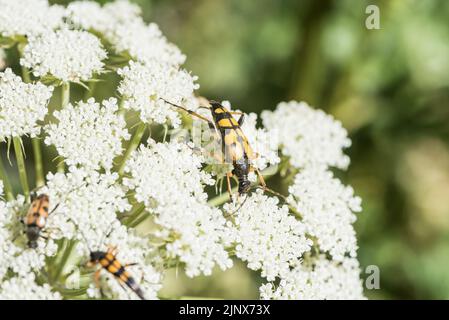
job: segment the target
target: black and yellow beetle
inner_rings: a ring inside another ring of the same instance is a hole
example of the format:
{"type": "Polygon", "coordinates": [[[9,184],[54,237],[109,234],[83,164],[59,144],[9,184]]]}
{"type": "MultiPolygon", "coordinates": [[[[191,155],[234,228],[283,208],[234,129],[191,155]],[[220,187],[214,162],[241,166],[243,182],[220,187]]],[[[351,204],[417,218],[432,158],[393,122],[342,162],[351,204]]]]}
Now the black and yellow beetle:
{"type": "Polygon", "coordinates": [[[42,234],[42,232],[46,226],[48,216],[52,213],[57,209],[58,205],[55,206],[51,212],[49,212],[49,196],[45,194],[40,194],[36,196],[34,194],[31,198],[31,204],[26,214],[24,222],[25,226],[25,233],[27,237],[28,241],[28,247],[33,249],[37,248],[38,244],[37,242],[39,238],[45,238],[42,234]]]}
{"type": "Polygon", "coordinates": [[[145,300],[144,294],[140,287],[135,280],[126,269],[126,267],[134,265],[135,264],[130,264],[124,265],[116,258],[117,252],[116,248],[112,247],[108,247],[108,251],[90,251],[90,259],[87,265],[88,267],[92,267],[98,264],[102,267],[98,269],[95,273],[94,279],[98,288],[99,286],[99,279],[102,268],[116,277],[121,285],[123,283],[128,287],[137,295],[140,299],[145,300]]]}
{"type": "Polygon", "coordinates": [[[253,151],[246,137],[241,128],[244,120],[244,114],[230,111],[221,104],[213,100],[209,101],[210,107],[205,107],[210,110],[213,118],[213,122],[207,118],[197,113],[163,99],[167,103],[175,107],[183,110],[194,116],[207,122],[210,128],[213,128],[219,132],[221,140],[222,154],[220,157],[221,163],[229,163],[233,165],[233,170],[226,173],[227,181],[227,186],[230,197],[232,196],[231,191],[231,185],[230,178],[235,175],[238,181],[238,191],[239,195],[246,194],[250,189],[251,183],[248,179],[248,175],[251,171],[255,171],[259,178],[262,188],[266,189],[266,185],[263,177],[259,170],[251,165],[251,161],[257,158],[258,154],[253,151]],[[237,121],[234,117],[234,114],[241,115],[237,121]]]}

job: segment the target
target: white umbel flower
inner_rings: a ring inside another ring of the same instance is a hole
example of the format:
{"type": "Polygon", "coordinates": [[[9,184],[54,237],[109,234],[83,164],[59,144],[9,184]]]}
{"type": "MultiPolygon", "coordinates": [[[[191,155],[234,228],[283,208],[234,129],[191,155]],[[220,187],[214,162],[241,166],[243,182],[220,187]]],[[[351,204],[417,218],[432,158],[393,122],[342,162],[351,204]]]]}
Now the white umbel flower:
{"type": "Polygon", "coordinates": [[[347,131],[342,127],[341,123],[329,115],[320,110],[313,109],[304,102],[290,101],[292,102],[283,102],[278,105],[275,111],[266,111],[262,112],[263,123],[271,135],[278,135],[281,148],[283,154],[290,157],[290,162],[294,167],[302,168],[311,164],[322,164],[343,169],[346,169],[349,164],[349,157],[344,154],[342,150],[350,146],[351,142],[347,135],[347,131]]]}
{"type": "Polygon", "coordinates": [[[0,290],[0,299],[3,300],[59,300],[63,297],[57,292],[52,291],[51,287],[47,284],[39,285],[35,282],[35,277],[33,273],[31,273],[23,277],[14,277],[5,281],[1,283],[0,290]]]}
{"type": "Polygon", "coordinates": [[[11,37],[16,36],[33,36],[45,33],[54,29],[55,29],[63,24],[64,7],[55,5],[50,6],[47,0],[0,0],[0,35],[11,37]]]}
{"type": "Polygon", "coordinates": [[[75,26],[80,27],[86,30],[93,30],[101,32],[105,30],[109,27],[110,19],[106,14],[102,8],[100,4],[94,1],[75,1],[68,4],[66,11],[66,16],[69,22],[75,26]]]}
{"type": "MultiPolygon", "coordinates": [[[[11,261],[16,253],[16,247],[12,244],[12,240],[14,236],[14,232],[18,231],[16,226],[12,231],[11,224],[13,221],[14,216],[13,212],[7,203],[3,201],[0,201],[0,259],[3,263],[0,266],[0,280],[2,280],[6,274],[9,267],[9,261],[11,261]]],[[[2,190],[1,195],[3,195],[3,182],[1,182],[2,190]]]]}
{"type": "Polygon", "coordinates": [[[76,1],[72,2],[67,6],[66,15],[69,21],[74,25],[82,28],[86,30],[93,30],[102,33],[110,32],[119,25],[139,18],[141,11],[140,7],[125,0],[117,0],[117,1],[106,3],[103,7],[95,1],[76,1]]]}
{"type": "Polygon", "coordinates": [[[127,1],[116,1],[106,4],[102,7],[98,3],[91,1],[76,1],[69,4],[67,8],[67,17],[71,23],[86,30],[92,30],[101,34],[113,47],[116,53],[128,52],[132,58],[140,62],[145,63],[156,60],[178,66],[184,63],[186,58],[182,53],[177,46],[169,42],[159,29],[158,25],[154,23],[146,24],[140,16],[141,11],[138,6],[127,1]]]}
{"type": "Polygon", "coordinates": [[[126,128],[126,124],[123,116],[117,113],[118,109],[117,101],[114,97],[103,101],[101,105],[92,98],[85,102],[80,101],[76,106],[70,104],[60,111],[55,111],[54,115],[58,122],[57,124],[49,124],[45,128],[48,135],[45,139],[45,143],[49,145],[54,144],[58,151],[59,155],[63,157],[68,165],[79,165],[94,169],[104,168],[109,171],[112,167],[114,157],[120,154],[122,150],[122,139],[126,140],[130,137],[126,128]]]}
{"type": "Polygon", "coordinates": [[[179,115],[176,109],[162,100],[170,101],[171,103],[185,105],[184,102],[192,100],[194,90],[198,89],[198,85],[194,82],[198,79],[185,71],[169,64],[154,60],[150,62],[144,65],[144,64],[131,61],[129,66],[117,71],[123,78],[119,86],[118,90],[124,99],[124,108],[128,109],[132,109],[140,112],[140,117],[143,122],[155,122],[162,124],[169,120],[176,128],[180,123],[179,115]]]}
{"type": "Polygon", "coordinates": [[[142,147],[133,153],[125,168],[125,172],[129,173],[132,178],[124,178],[123,183],[128,187],[136,192],[135,196],[138,201],[144,203],[147,208],[151,211],[157,212],[164,209],[168,204],[175,203],[183,203],[185,199],[194,198],[203,203],[207,200],[207,196],[204,192],[203,188],[203,184],[211,185],[214,182],[210,175],[200,170],[202,163],[202,158],[194,153],[186,144],[174,142],[166,143],[156,143],[150,139],[148,147],[142,147]]]}
{"type": "Polygon", "coordinates": [[[119,174],[113,173],[109,173],[101,174],[95,171],[91,171],[83,169],[79,169],[72,166],[67,174],[59,173],[54,174],[50,173],[47,176],[47,187],[41,190],[48,194],[53,206],[59,204],[57,211],[48,217],[47,227],[54,230],[50,237],[59,238],[76,239],[84,243],[88,248],[96,249],[101,245],[108,233],[121,225],[117,218],[117,213],[123,212],[131,208],[125,196],[125,189],[117,182],[119,174]],[[75,233],[76,230],[80,231],[75,233]],[[74,227],[76,223],[76,229],[74,227]]]}
{"type": "MultiPolygon", "coordinates": [[[[268,197],[259,190],[249,197],[238,211],[234,214],[235,218],[234,229],[234,241],[236,244],[236,256],[243,260],[248,262],[248,268],[255,270],[261,270],[261,275],[271,282],[277,277],[281,277],[287,274],[291,267],[298,264],[303,254],[311,249],[312,241],[305,237],[306,228],[303,223],[290,214],[287,205],[279,206],[279,200],[274,197],[268,197]]],[[[225,205],[225,209],[230,212],[234,212],[240,205],[236,203],[232,205],[225,205]]]]}
{"type": "Polygon", "coordinates": [[[307,258],[304,263],[291,271],[281,280],[280,285],[276,288],[270,283],[262,285],[260,289],[261,299],[267,299],[290,300],[321,300],[325,299],[332,300],[343,300],[364,299],[362,283],[359,276],[360,274],[359,264],[356,258],[346,258],[340,262],[327,260],[323,255],[318,257],[307,258]]]}
{"type": "Polygon", "coordinates": [[[357,241],[355,231],[352,225],[356,219],[354,212],[361,212],[361,199],[355,195],[352,187],[343,185],[340,180],[334,178],[331,172],[320,166],[306,167],[295,177],[294,184],[289,188],[289,192],[293,197],[296,209],[300,214],[309,234],[316,238],[317,243],[321,251],[327,252],[332,256],[334,260],[343,260],[346,253],[355,258],[357,247],[357,241]]]}
{"type": "Polygon", "coordinates": [[[112,43],[117,52],[127,52],[136,60],[143,63],[150,63],[155,60],[178,66],[184,63],[186,58],[175,44],[169,43],[160,30],[157,24],[151,22],[148,26],[140,17],[115,26],[114,28],[107,31],[105,37],[108,41],[112,43]]]}
{"type": "Polygon", "coordinates": [[[43,268],[45,264],[45,259],[54,255],[58,249],[52,238],[47,241],[39,241],[37,249],[31,249],[26,246],[27,241],[24,232],[24,227],[19,221],[24,218],[27,208],[24,197],[19,195],[16,200],[9,202],[0,201],[0,238],[1,242],[0,249],[0,256],[2,263],[0,267],[0,279],[6,276],[6,271],[8,270],[18,277],[25,277],[29,274],[37,271],[43,268]]]}
{"type": "Polygon", "coordinates": [[[101,72],[104,64],[103,61],[107,56],[106,52],[103,48],[99,39],[93,35],[85,31],[63,29],[58,31],[45,33],[44,35],[30,38],[28,44],[24,47],[23,57],[20,61],[21,65],[31,69],[35,76],[40,77],[50,75],[64,82],[73,82],[86,81],[92,78],[93,74],[101,72]]]}
{"type": "Polygon", "coordinates": [[[17,137],[25,135],[29,135],[33,137],[39,134],[40,128],[37,122],[43,120],[47,112],[47,106],[53,91],[53,87],[48,87],[40,83],[33,84],[29,84],[22,82],[21,78],[13,73],[11,69],[6,69],[5,72],[0,72],[0,140],[4,140],[8,137],[17,137]]]}
{"type": "Polygon", "coordinates": [[[155,215],[155,222],[162,228],[155,233],[161,239],[167,242],[166,246],[167,254],[170,258],[178,257],[186,266],[186,274],[191,277],[201,274],[210,275],[215,264],[219,265],[223,270],[233,265],[224,248],[225,237],[226,233],[225,221],[219,210],[211,208],[206,204],[207,196],[203,189],[203,184],[213,184],[211,177],[200,170],[202,158],[196,155],[187,145],[174,142],[163,144],[150,141],[150,146],[141,148],[132,155],[125,170],[131,177],[125,178],[123,183],[136,192],[135,196],[138,201],[144,203],[147,210],[155,215]]]}
{"type": "Polygon", "coordinates": [[[229,231],[225,225],[225,221],[220,210],[210,207],[206,204],[201,204],[191,198],[179,203],[174,203],[170,204],[156,215],[155,222],[163,229],[155,233],[159,238],[167,242],[166,246],[167,256],[172,259],[178,257],[181,262],[185,264],[185,271],[187,276],[192,277],[202,275],[210,276],[215,265],[217,265],[224,271],[232,266],[232,261],[224,247],[229,242],[229,231]]]}

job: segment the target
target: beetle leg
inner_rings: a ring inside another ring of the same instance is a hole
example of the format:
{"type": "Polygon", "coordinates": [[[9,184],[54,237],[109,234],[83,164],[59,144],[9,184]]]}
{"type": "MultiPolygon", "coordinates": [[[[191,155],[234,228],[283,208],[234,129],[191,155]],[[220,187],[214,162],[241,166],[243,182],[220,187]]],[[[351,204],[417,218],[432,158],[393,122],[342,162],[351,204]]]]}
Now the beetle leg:
{"type": "Polygon", "coordinates": [[[264,190],[266,189],[266,184],[262,174],[260,172],[257,168],[254,168],[255,171],[259,179],[261,185],[264,190]]]}
{"type": "Polygon", "coordinates": [[[100,276],[101,268],[99,268],[94,274],[94,280],[95,286],[101,290],[100,281],[100,276]]]}
{"type": "Polygon", "coordinates": [[[117,246],[108,245],[108,252],[115,256],[117,253],[117,246]]]}
{"type": "Polygon", "coordinates": [[[125,265],[125,267],[134,266],[139,264],[137,263],[129,263],[125,265]]]}

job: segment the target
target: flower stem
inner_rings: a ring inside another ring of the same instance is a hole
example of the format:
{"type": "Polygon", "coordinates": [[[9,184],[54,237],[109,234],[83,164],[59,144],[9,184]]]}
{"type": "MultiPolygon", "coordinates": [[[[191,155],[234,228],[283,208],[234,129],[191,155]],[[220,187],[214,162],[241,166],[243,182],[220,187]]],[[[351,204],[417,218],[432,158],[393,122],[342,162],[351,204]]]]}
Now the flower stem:
{"type": "Polygon", "coordinates": [[[76,244],[76,241],[70,240],[65,240],[67,239],[63,240],[69,242],[65,247],[64,245],[61,247],[65,248],[57,269],[56,270],[53,276],[53,282],[57,282],[63,272],[67,262],[69,259],[76,244]]]}
{"type": "MultiPolygon", "coordinates": [[[[68,82],[64,82],[61,87],[61,109],[62,109],[68,105],[70,101],[70,83],[68,82]]],[[[64,161],[60,161],[57,166],[57,167],[58,172],[60,172],[64,173],[65,169],[65,165],[64,161]]]]}
{"type": "Polygon", "coordinates": [[[38,188],[44,186],[45,183],[44,178],[43,166],[41,149],[40,140],[37,138],[32,138],[32,144],[34,156],[35,165],[36,183],[36,187],[38,188]]]}
{"type": "MultiPolygon", "coordinates": [[[[124,99],[122,99],[124,98],[120,99],[119,104],[118,115],[125,116],[126,110],[124,107],[124,99]]],[[[126,118],[125,119],[126,121],[126,118]]]]}
{"type": "MultiPolygon", "coordinates": [[[[35,137],[31,139],[32,143],[33,150],[35,163],[36,187],[40,187],[44,185],[44,177],[42,159],[42,155],[40,142],[38,138],[36,137],[35,137]]],[[[21,67],[22,77],[24,82],[26,83],[30,83],[31,81],[29,71],[26,67],[22,66],[21,67]]],[[[19,50],[20,55],[23,51],[19,49],[19,50]]]]}
{"type": "Polygon", "coordinates": [[[132,222],[134,222],[145,209],[145,208],[144,204],[139,204],[130,212],[125,221],[123,221],[123,224],[127,226],[130,226],[132,222]]]}
{"type": "Polygon", "coordinates": [[[32,82],[31,81],[31,80],[30,76],[29,71],[26,67],[22,66],[21,65],[21,69],[23,82],[28,83],[32,82]]]}
{"type": "Polygon", "coordinates": [[[4,168],[2,160],[0,156],[0,178],[3,182],[4,191],[6,196],[7,200],[10,201],[14,199],[14,194],[13,194],[11,185],[8,177],[4,168]]]}
{"type": "Polygon", "coordinates": [[[22,142],[20,137],[13,137],[13,143],[16,156],[17,164],[18,165],[19,177],[21,183],[25,198],[29,200],[29,188],[24,158],[22,147],[22,142]]]}
{"type": "Polygon", "coordinates": [[[128,160],[134,150],[136,150],[141,140],[146,128],[146,124],[142,122],[143,123],[140,123],[135,132],[128,146],[124,156],[122,160],[122,162],[118,170],[119,175],[123,177],[123,175],[127,160],[128,160]]]}
{"type": "Polygon", "coordinates": [[[61,108],[63,108],[69,104],[70,100],[70,84],[69,82],[65,82],[62,84],[61,91],[61,108]]]}

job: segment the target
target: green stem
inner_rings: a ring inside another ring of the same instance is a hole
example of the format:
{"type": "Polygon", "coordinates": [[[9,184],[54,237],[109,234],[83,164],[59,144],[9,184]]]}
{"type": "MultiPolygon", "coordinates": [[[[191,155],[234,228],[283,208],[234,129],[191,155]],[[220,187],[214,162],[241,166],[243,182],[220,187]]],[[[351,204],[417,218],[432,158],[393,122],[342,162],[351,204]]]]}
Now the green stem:
{"type": "Polygon", "coordinates": [[[130,212],[125,221],[123,221],[123,224],[127,226],[130,226],[132,222],[134,222],[145,209],[145,205],[140,203],[130,212]]]}
{"type": "Polygon", "coordinates": [[[32,138],[32,144],[34,156],[35,164],[36,184],[37,189],[38,188],[44,186],[45,182],[44,177],[43,165],[41,148],[40,141],[38,138],[32,138]]]}
{"type": "Polygon", "coordinates": [[[68,82],[64,82],[61,87],[61,108],[63,108],[69,104],[70,100],[70,83],[68,82]]]}
{"type": "Polygon", "coordinates": [[[141,140],[146,128],[146,124],[142,122],[143,123],[140,123],[135,132],[130,142],[123,158],[122,157],[122,162],[118,170],[119,175],[123,177],[123,175],[127,160],[128,160],[134,150],[136,150],[141,140]]]}
{"type": "MultiPolygon", "coordinates": [[[[65,108],[69,103],[70,101],[70,83],[68,82],[64,82],[61,87],[61,109],[65,108]]],[[[58,163],[57,167],[57,171],[63,173],[64,173],[65,169],[65,165],[64,161],[62,161],[58,163]]]]}
{"type": "Polygon", "coordinates": [[[147,212],[143,211],[133,222],[128,225],[128,227],[135,228],[147,219],[149,216],[147,212]]]}
{"type": "MultiPolygon", "coordinates": [[[[123,116],[125,116],[126,110],[124,107],[124,99],[122,99],[124,98],[120,99],[119,104],[118,115],[123,116]]],[[[126,118],[125,119],[126,121],[126,118]]]]}
{"type": "Polygon", "coordinates": [[[21,65],[21,69],[23,82],[28,83],[32,82],[31,81],[31,80],[30,76],[29,71],[26,67],[22,66],[21,65]]]}
{"type": "MultiPolygon", "coordinates": [[[[31,139],[32,141],[33,151],[35,159],[35,165],[36,183],[36,187],[40,187],[44,185],[45,184],[44,180],[44,176],[42,160],[42,155],[40,142],[38,138],[36,137],[35,137],[31,139]]],[[[30,83],[31,81],[29,70],[25,67],[21,65],[22,78],[25,83],[30,83]]],[[[22,56],[23,48],[19,45],[18,52],[19,50],[19,55],[22,56]]]]}
{"type": "Polygon", "coordinates": [[[16,156],[17,164],[18,165],[19,177],[21,183],[25,198],[29,200],[29,188],[24,158],[21,139],[20,137],[13,137],[13,143],[16,156]]]}
{"type": "Polygon", "coordinates": [[[52,278],[54,282],[59,281],[58,280],[61,276],[63,272],[67,262],[69,259],[76,244],[76,241],[70,240],[63,240],[65,241],[69,241],[69,243],[65,248],[63,255],[55,272],[52,278]]]}
{"type": "Polygon", "coordinates": [[[0,155],[0,178],[3,182],[4,192],[8,201],[12,201],[14,199],[14,195],[12,191],[12,187],[3,165],[3,162],[0,155]]]}

